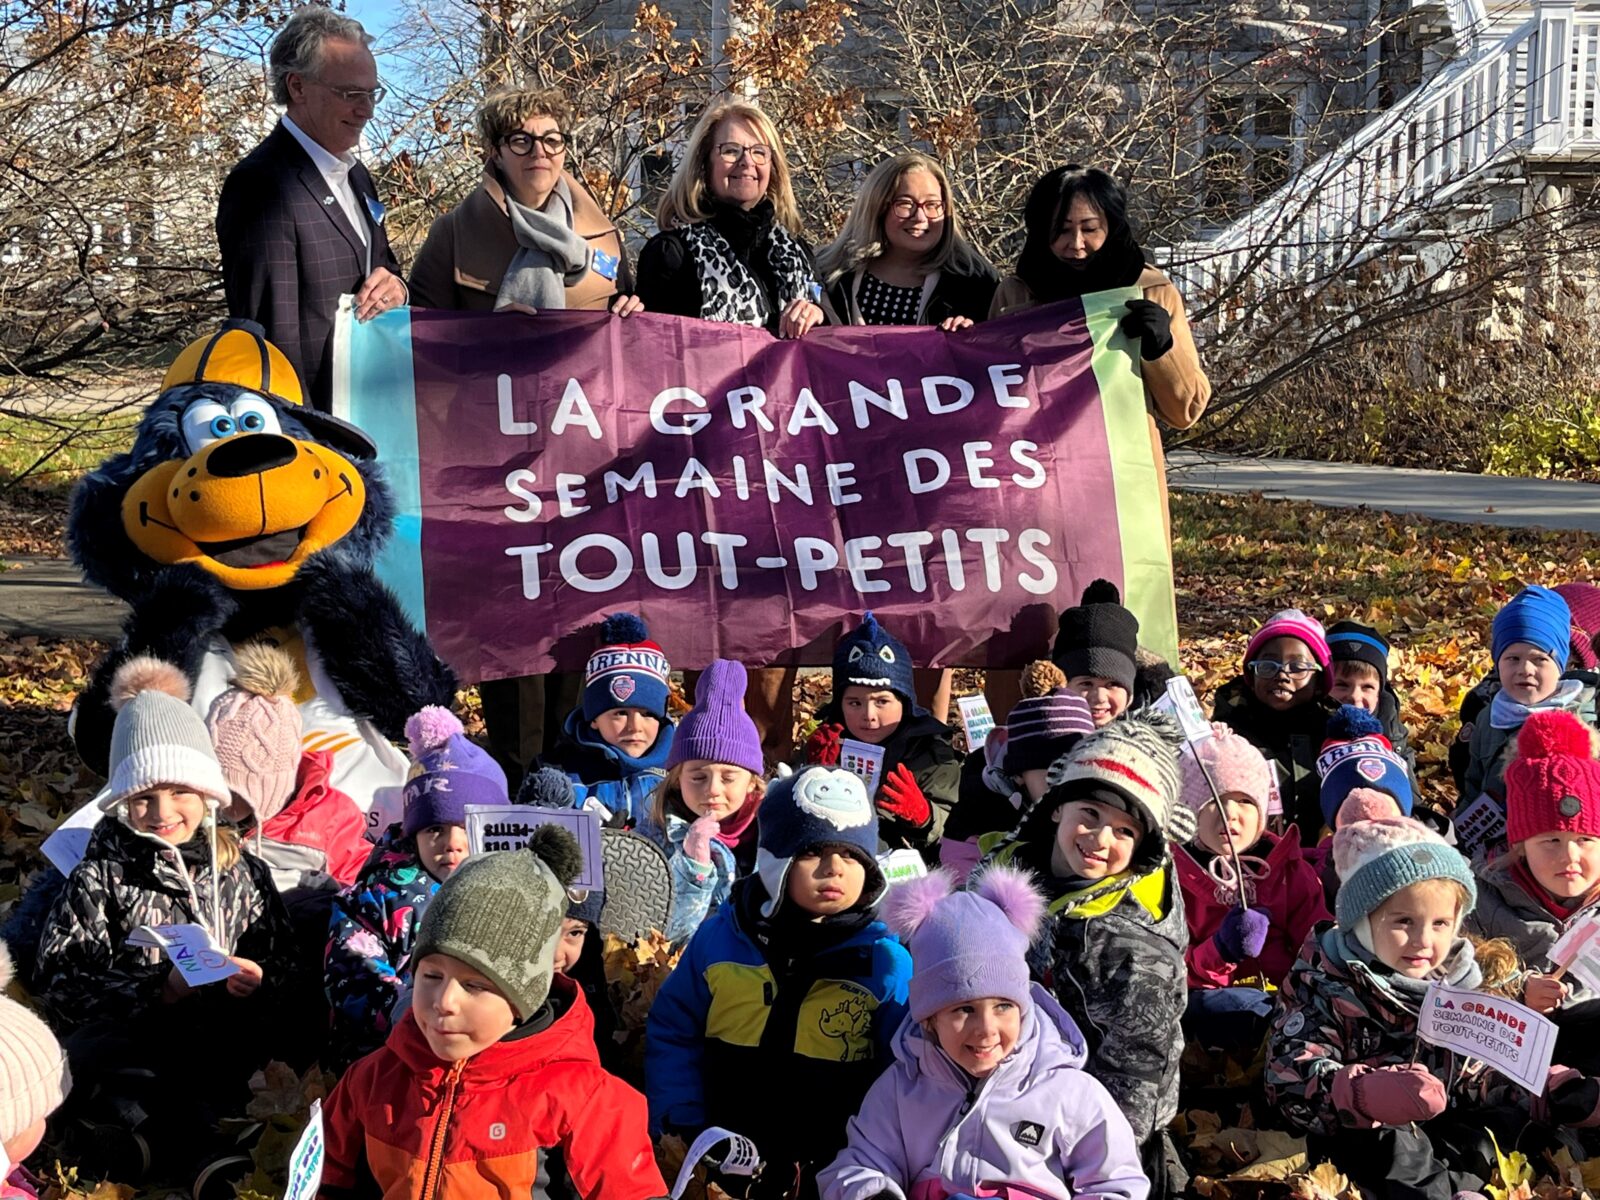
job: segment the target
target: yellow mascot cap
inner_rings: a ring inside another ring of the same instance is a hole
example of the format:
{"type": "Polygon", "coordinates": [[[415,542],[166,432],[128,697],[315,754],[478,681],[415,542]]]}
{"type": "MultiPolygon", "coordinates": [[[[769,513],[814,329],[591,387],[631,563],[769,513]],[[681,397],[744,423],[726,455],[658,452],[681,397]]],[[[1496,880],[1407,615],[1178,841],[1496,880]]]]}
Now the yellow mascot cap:
{"type": "Polygon", "coordinates": [[[303,391],[297,372],[284,354],[266,340],[264,329],[258,323],[243,319],[229,319],[217,333],[192,341],[173,361],[162,382],[162,392],[181,385],[210,382],[235,385],[249,390],[268,394],[289,404],[304,407],[303,391]]]}

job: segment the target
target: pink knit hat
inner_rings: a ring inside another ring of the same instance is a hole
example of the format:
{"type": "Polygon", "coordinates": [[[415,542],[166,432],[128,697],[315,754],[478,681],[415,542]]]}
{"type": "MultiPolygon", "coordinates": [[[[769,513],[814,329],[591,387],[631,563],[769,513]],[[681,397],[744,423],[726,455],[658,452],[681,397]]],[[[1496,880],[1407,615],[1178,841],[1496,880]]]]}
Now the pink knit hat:
{"type": "Polygon", "coordinates": [[[1556,710],[1530,713],[1516,737],[1516,755],[1504,770],[1507,816],[1506,841],[1512,845],[1544,833],[1563,832],[1600,835],[1600,761],[1595,761],[1600,734],[1571,713],[1556,710]]]}
{"type": "Polygon", "coordinates": [[[1314,658],[1326,674],[1331,660],[1331,653],[1322,624],[1299,609],[1287,609],[1274,614],[1250,637],[1243,660],[1247,664],[1258,656],[1260,649],[1266,642],[1279,637],[1291,637],[1299,639],[1308,647],[1314,658]]]}
{"type": "Polygon", "coordinates": [[[230,788],[250,806],[258,823],[265,823],[287,806],[294,796],[297,772],[302,753],[302,721],[294,699],[299,677],[293,660],[283,649],[264,643],[251,643],[239,648],[235,656],[235,675],[228,689],[216,698],[207,716],[207,725],[230,788]]]}
{"type": "Polygon", "coordinates": [[[1222,723],[1212,723],[1212,738],[1187,744],[1179,756],[1181,779],[1181,797],[1184,804],[1197,813],[1214,798],[1206,777],[1207,772],[1218,796],[1236,792],[1247,797],[1259,808],[1264,828],[1273,786],[1273,768],[1254,745],[1222,723]]]}
{"type": "Polygon", "coordinates": [[[4,943],[0,943],[0,1145],[12,1140],[59,1107],[70,1090],[71,1079],[66,1056],[46,1023],[28,1008],[3,993],[13,975],[12,961],[4,943]]]}
{"type": "Polygon", "coordinates": [[[1600,633],[1600,587],[1590,583],[1575,582],[1558,585],[1552,589],[1567,602],[1571,616],[1571,652],[1583,668],[1593,670],[1600,666],[1600,656],[1596,652],[1593,638],[1600,633]]]}

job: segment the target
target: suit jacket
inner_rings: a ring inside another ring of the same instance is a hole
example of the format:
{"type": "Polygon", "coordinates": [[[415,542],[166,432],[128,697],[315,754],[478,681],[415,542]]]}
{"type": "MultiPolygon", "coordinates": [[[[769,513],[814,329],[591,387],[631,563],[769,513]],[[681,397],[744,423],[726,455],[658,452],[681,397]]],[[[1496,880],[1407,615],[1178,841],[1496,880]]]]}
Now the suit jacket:
{"type": "MultiPolygon", "coordinates": [[[[282,122],[229,173],[219,198],[216,227],[230,317],[254,319],[299,372],[311,405],[327,412],[331,404],[333,324],[339,295],[355,292],[366,277],[366,248],[310,157],[282,122]]],[[[358,163],[348,173],[371,238],[371,267],[386,267],[398,276],[402,274],[383,225],[371,219],[369,202],[378,200],[373,182],[364,166],[358,163]]]]}

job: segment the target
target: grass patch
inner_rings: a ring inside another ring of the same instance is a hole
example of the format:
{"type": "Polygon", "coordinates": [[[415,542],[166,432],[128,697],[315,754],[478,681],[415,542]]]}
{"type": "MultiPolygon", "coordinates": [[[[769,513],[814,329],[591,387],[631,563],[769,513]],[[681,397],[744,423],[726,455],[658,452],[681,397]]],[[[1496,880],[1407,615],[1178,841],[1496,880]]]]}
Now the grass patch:
{"type": "Polygon", "coordinates": [[[66,496],[76,479],[112,455],[130,448],[140,413],[136,411],[107,414],[86,413],[69,418],[0,416],[0,493],[18,486],[66,496]]]}

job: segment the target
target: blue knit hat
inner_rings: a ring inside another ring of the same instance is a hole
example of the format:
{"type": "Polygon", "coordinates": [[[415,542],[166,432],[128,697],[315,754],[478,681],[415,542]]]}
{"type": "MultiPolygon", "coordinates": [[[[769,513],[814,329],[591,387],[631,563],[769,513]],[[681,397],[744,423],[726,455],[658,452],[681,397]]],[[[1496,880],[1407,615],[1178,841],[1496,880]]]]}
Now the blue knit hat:
{"type": "Polygon", "coordinates": [[[916,707],[912,660],[906,647],[878,623],[870,609],[865,613],[861,623],[837,644],[833,662],[833,698],[836,703],[841,701],[846,687],[854,685],[893,691],[916,715],[924,711],[916,707]]]}
{"type": "Polygon", "coordinates": [[[1550,655],[1558,664],[1562,672],[1566,670],[1571,653],[1570,636],[1572,617],[1567,601],[1552,589],[1530,584],[1519,592],[1495,615],[1492,626],[1492,655],[1497,663],[1508,647],[1517,642],[1527,643],[1550,655]]]}
{"type": "Polygon", "coordinates": [[[593,721],[607,711],[618,708],[636,708],[666,720],[670,666],[661,646],[649,639],[646,623],[633,613],[618,613],[607,617],[600,630],[602,645],[589,659],[586,667],[581,709],[585,722],[593,721]]]}
{"type": "Polygon", "coordinates": [[[466,805],[508,805],[508,782],[503,770],[487,752],[467,738],[460,721],[444,707],[427,705],[405,723],[414,765],[404,788],[402,831],[407,837],[437,825],[464,825],[466,805]]]}
{"type": "Polygon", "coordinates": [[[666,762],[667,769],[692,760],[733,765],[759,774],[765,769],[760,734],[744,707],[747,679],[746,667],[736,661],[718,659],[712,661],[696,682],[694,707],[680,719],[666,762]]]}
{"type": "Polygon", "coordinates": [[[1336,921],[1342,929],[1359,933],[1372,912],[1397,892],[1413,884],[1431,879],[1445,879],[1461,884],[1467,895],[1461,914],[1463,918],[1475,908],[1476,884],[1467,859],[1438,835],[1410,817],[1355,822],[1338,830],[1333,839],[1334,866],[1341,882],[1336,901],[1336,921]]]}
{"type": "Polygon", "coordinates": [[[823,846],[847,847],[868,871],[861,903],[871,908],[882,896],[887,884],[877,862],[878,842],[878,816],[860,778],[847,770],[816,765],[777,780],[767,787],[757,814],[759,834],[756,868],[769,897],[762,910],[769,917],[786,897],[788,871],[794,857],[823,846]]]}
{"type": "Polygon", "coordinates": [[[1370,788],[1391,794],[1405,815],[1410,816],[1414,802],[1408,765],[1400,754],[1394,751],[1377,717],[1357,705],[1342,705],[1327,723],[1326,737],[1316,763],[1321,781],[1320,804],[1325,823],[1330,827],[1335,824],[1335,815],[1351,791],[1360,788],[1370,788]]]}

